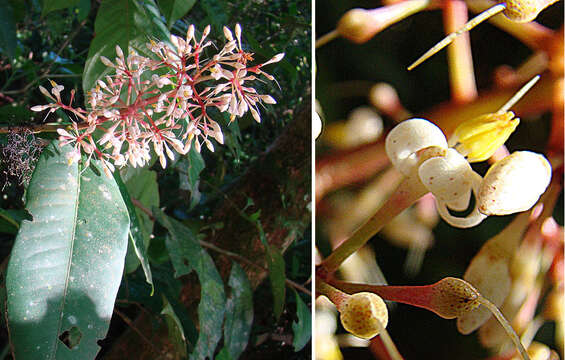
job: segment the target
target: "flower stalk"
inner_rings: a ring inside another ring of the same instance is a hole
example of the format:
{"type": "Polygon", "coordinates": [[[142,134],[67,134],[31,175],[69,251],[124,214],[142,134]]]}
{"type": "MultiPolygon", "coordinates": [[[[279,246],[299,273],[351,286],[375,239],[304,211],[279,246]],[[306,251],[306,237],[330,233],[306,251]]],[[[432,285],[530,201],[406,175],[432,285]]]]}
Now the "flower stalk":
{"type": "Polygon", "coordinates": [[[429,192],[416,177],[405,177],[392,195],[375,214],[362,225],[346,240],[338,247],[322,263],[319,270],[323,273],[331,274],[337,270],[343,261],[360,248],[373,236],[377,233],[388,223],[401,212],[407,208],[422,196],[429,192]]]}

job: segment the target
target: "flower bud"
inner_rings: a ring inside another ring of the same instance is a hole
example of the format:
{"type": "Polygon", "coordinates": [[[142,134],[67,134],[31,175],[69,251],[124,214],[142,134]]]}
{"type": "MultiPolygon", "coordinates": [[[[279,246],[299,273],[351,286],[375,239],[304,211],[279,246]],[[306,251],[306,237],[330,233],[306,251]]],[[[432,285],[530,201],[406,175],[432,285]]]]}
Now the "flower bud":
{"type": "Polygon", "coordinates": [[[455,210],[465,210],[468,204],[471,191],[471,177],[468,175],[473,171],[466,159],[455,150],[450,148],[444,157],[434,157],[424,161],[419,167],[418,172],[420,179],[426,188],[440,201],[448,203],[463,199],[456,204],[462,205],[455,210]]]}
{"type": "Polygon", "coordinates": [[[369,10],[357,8],[350,10],[343,15],[337,26],[337,32],[343,37],[358,44],[366,42],[379,32],[391,25],[399,21],[424,8],[428,5],[429,0],[413,0],[369,10]]]}
{"type": "Polygon", "coordinates": [[[382,134],[383,128],[383,123],[381,118],[376,111],[369,107],[363,106],[364,107],[359,107],[350,112],[347,120],[344,125],[342,141],[343,145],[351,147],[374,141],[382,134]]]}
{"type": "MultiPolygon", "coordinates": [[[[551,349],[547,345],[537,342],[532,342],[530,346],[528,347],[527,352],[531,360],[553,360],[551,349]]],[[[511,360],[520,360],[520,357],[517,355],[513,357],[512,356],[511,360]]]]}
{"type": "Polygon", "coordinates": [[[388,322],[388,313],[385,302],[377,294],[366,292],[361,292],[349,296],[339,307],[341,321],[344,328],[352,334],[360,338],[369,339],[379,334],[386,326],[388,322]]]}
{"type": "MultiPolygon", "coordinates": [[[[497,306],[501,306],[508,295],[511,287],[511,280],[508,269],[509,255],[497,244],[487,243],[481,250],[472,260],[464,275],[464,279],[475,286],[481,294],[486,297],[497,306]]],[[[457,321],[457,327],[459,332],[463,334],[468,334],[474,331],[486,322],[492,315],[488,309],[481,307],[459,317],[457,321]]]]}
{"type": "Polygon", "coordinates": [[[478,195],[478,207],[480,212],[486,215],[505,215],[527,210],[534,205],[549,184],[552,170],[550,164],[544,156],[528,151],[519,151],[512,154],[493,165],[487,172],[481,184],[478,195]]]}
{"type": "Polygon", "coordinates": [[[385,143],[386,153],[394,166],[405,175],[409,174],[418,161],[416,152],[425,148],[432,146],[436,146],[442,148],[447,149],[447,142],[445,137],[441,130],[435,125],[427,120],[419,118],[414,118],[402,122],[392,129],[387,136],[385,143]]]}
{"type": "Polygon", "coordinates": [[[550,320],[557,322],[563,322],[564,318],[564,299],[563,288],[557,287],[551,291],[545,300],[545,304],[543,309],[543,313],[544,317],[550,320]]]}
{"type": "Polygon", "coordinates": [[[509,19],[515,22],[521,23],[530,22],[534,20],[538,15],[541,11],[550,5],[558,1],[559,0],[507,0],[506,3],[506,8],[503,13],[509,19]]]}
{"type": "Polygon", "coordinates": [[[499,147],[503,145],[519,124],[519,119],[514,117],[514,113],[510,111],[503,113],[491,113],[463,122],[458,126],[449,142],[452,145],[461,153],[466,156],[469,162],[477,162],[487,160],[499,147]]]}
{"type": "Polygon", "coordinates": [[[448,277],[437,282],[433,288],[433,293],[431,297],[431,306],[438,315],[446,319],[450,319],[462,316],[479,306],[480,304],[478,300],[480,295],[475,288],[465,281],[457,278],[448,277]]]}

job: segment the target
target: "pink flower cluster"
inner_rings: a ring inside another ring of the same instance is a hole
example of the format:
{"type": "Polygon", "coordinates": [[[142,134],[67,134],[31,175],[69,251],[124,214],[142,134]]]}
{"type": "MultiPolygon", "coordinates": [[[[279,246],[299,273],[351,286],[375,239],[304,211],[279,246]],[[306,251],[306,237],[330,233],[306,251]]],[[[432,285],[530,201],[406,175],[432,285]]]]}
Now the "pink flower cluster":
{"type": "Polygon", "coordinates": [[[212,58],[203,58],[203,51],[213,43],[206,40],[211,26],[205,28],[200,39],[195,37],[193,24],[189,27],[185,39],[171,34],[170,43],[150,41],[147,45],[148,49],[157,56],[153,59],[142,56],[132,50],[126,58],[120,46],[116,46],[117,57],[114,62],[104,57],[100,58],[103,64],[113,69],[114,74],[97,81],[96,87],[88,92],[87,101],[90,108],[86,110],[71,106],[75,94],[72,90],[69,105],[63,104],[60,94],[64,87],[51,81],[52,88],[51,92],[40,86],[40,91],[51,100],[51,104],[34,106],[30,110],[37,111],[63,109],[72,113],[83,122],[73,122],[71,129],[58,129],[60,145],[71,144],[75,147],[68,157],[69,163],[80,161],[82,152],[87,155],[87,166],[93,155],[100,160],[105,173],[109,176],[116,166],[123,166],[128,162],[133,166],[143,166],[150,158],[151,146],[159,157],[162,168],[166,167],[167,157],[172,160],[175,156],[171,148],[182,154],[186,154],[193,144],[199,153],[203,144],[211,151],[215,149],[210,137],[223,145],[223,134],[219,124],[210,117],[209,110],[213,108],[229,113],[232,121],[249,111],[256,121],[260,123],[259,105],[277,103],[270,95],[258,94],[252,84],[261,76],[273,81],[274,77],[261,70],[266,65],[280,61],[285,53],[278,54],[265,63],[251,66],[247,63],[253,60],[253,54],[243,50],[241,43],[241,28],[238,23],[235,28],[235,39],[230,29],[224,26],[225,44],[212,58]],[[95,138],[93,132],[100,129],[104,134],[95,138]]]}

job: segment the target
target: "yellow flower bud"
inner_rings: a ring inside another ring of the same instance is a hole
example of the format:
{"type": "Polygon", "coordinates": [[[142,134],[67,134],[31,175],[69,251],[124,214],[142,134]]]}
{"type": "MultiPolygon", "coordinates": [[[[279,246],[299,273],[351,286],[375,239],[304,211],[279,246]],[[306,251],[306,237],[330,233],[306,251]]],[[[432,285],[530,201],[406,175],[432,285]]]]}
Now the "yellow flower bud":
{"type": "Polygon", "coordinates": [[[454,146],[457,151],[466,156],[469,162],[477,162],[487,160],[499,147],[503,145],[515,129],[519,123],[519,118],[515,118],[513,112],[510,111],[502,113],[492,113],[480,116],[462,123],[457,127],[449,144],[454,146]]]}
{"type": "Polygon", "coordinates": [[[369,339],[379,334],[386,326],[388,322],[388,313],[385,302],[376,294],[365,292],[361,292],[352,295],[339,306],[339,310],[341,314],[340,318],[343,326],[350,333],[360,338],[369,339]]]}

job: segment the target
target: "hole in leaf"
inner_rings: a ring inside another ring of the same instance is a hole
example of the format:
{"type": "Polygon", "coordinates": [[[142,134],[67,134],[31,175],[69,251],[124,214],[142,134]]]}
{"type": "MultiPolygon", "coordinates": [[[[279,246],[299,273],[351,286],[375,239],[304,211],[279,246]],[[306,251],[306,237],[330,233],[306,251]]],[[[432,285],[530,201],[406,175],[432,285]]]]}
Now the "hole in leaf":
{"type": "Polygon", "coordinates": [[[23,211],[23,215],[22,220],[24,220],[33,221],[33,217],[32,214],[27,211],[27,209],[24,209],[23,211]]]}
{"type": "Polygon", "coordinates": [[[59,336],[59,340],[64,344],[70,349],[74,348],[79,344],[82,337],[82,334],[78,328],[78,327],[74,326],[70,329],[64,332],[59,336]]]}

